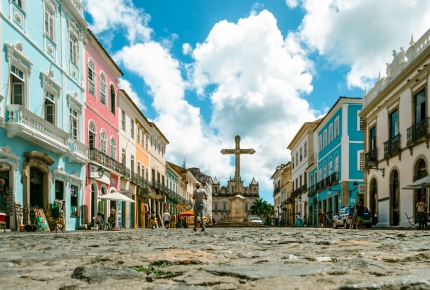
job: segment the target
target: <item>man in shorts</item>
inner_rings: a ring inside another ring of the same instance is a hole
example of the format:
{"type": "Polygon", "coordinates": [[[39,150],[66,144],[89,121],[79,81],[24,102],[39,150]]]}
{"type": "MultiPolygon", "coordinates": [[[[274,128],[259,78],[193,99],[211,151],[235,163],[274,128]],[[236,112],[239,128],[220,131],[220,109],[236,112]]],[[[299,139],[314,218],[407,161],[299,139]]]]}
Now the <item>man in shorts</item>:
{"type": "Polygon", "coordinates": [[[163,215],[164,225],[166,229],[168,229],[170,224],[170,215],[167,209],[163,215]]]}
{"type": "Polygon", "coordinates": [[[355,213],[356,211],[356,229],[361,229],[364,219],[364,207],[361,200],[354,206],[355,213]]]}
{"type": "MultiPolygon", "coordinates": [[[[201,186],[199,182],[195,182],[195,186],[196,188],[193,193],[192,197],[195,202],[194,203],[193,209],[194,213],[194,226],[193,230],[196,231],[197,221],[199,215],[202,219],[204,216],[204,212],[203,214],[204,206],[204,200],[207,200],[207,195],[205,190],[200,188],[201,186]]],[[[202,231],[206,230],[205,229],[204,223],[202,223],[202,231]]]]}

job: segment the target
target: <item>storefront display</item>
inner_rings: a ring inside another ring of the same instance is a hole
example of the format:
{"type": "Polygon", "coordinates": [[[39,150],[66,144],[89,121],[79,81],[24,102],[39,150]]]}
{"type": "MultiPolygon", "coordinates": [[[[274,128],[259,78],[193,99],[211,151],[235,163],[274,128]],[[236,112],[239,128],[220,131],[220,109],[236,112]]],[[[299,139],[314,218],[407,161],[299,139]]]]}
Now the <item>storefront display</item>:
{"type": "Polygon", "coordinates": [[[78,217],[78,187],[72,185],[71,188],[71,192],[70,213],[71,217],[78,217]]]}

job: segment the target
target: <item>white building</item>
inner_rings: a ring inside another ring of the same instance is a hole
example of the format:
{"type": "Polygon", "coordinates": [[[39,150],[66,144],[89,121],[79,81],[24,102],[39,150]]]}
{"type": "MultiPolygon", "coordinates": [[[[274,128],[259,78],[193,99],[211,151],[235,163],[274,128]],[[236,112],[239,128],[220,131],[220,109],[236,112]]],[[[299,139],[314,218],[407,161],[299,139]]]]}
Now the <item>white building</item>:
{"type": "Polygon", "coordinates": [[[414,216],[416,202],[422,195],[426,195],[428,200],[428,194],[425,189],[417,190],[406,190],[402,188],[429,173],[429,146],[430,136],[429,103],[428,99],[430,67],[430,29],[415,43],[412,38],[406,52],[401,47],[399,52],[393,51],[393,61],[387,65],[387,76],[381,77],[372,89],[363,98],[363,108],[359,116],[364,118],[365,162],[365,184],[367,188],[365,202],[375,217],[374,222],[379,226],[409,226],[406,216],[414,216]]]}

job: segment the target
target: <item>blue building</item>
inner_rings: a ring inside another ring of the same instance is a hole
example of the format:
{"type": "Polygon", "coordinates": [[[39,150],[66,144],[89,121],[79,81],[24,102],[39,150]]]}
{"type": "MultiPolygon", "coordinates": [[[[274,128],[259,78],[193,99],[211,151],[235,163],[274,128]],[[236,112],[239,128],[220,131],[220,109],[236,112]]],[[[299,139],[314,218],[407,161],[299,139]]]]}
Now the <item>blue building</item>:
{"type": "Polygon", "coordinates": [[[83,166],[87,161],[87,148],[83,143],[84,134],[83,129],[83,105],[85,71],[84,62],[84,47],[83,40],[87,25],[83,12],[83,6],[79,0],[0,0],[0,41],[2,49],[0,64],[0,210],[8,213],[7,226],[14,229],[23,221],[18,221],[13,212],[13,203],[36,206],[46,211],[55,199],[64,200],[66,229],[71,230],[79,227],[83,200],[83,187],[84,183],[83,166]]]}
{"type": "Polygon", "coordinates": [[[360,194],[359,189],[361,184],[363,184],[364,172],[363,138],[362,121],[358,116],[358,114],[362,108],[362,98],[356,98],[340,97],[335,104],[315,129],[314,129],[317,147],[317,166],[309,171],[309,180],[314,183],[315,188],[310,198],[311,209],[314,214],[314,226],[316,219],[316,214],[320,208],[326,213],[331,212],[337,213],[342,206],[353,206],[360,199],[364,199],[364,192],[360,194]]]}

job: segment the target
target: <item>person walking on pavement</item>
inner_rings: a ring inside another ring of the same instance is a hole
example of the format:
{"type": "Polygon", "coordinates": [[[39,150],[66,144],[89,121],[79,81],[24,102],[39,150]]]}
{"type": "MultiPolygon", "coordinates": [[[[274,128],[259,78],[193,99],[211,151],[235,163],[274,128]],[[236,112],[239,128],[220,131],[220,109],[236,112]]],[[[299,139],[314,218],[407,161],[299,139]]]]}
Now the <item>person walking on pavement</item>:
{"type": "Polygon", "coordinates": [[[151,213],[150,220],[150,222],[152,230],[153,230],[156,225],[156,215],[154,211],[151,213]]]}
{"type": "Polygon", "coordinates": [[[362,205],[362,201],[360,200],[354,207],[354,209],[356,213],[356,229],[361,229],[363,221],[364,221],[364,206],[362,205]]]}
{"type": "MultiPolygon", "coordinates": [[[[193,208],[194,212],[194,226],[193,230],[196,231],[197,222],[198,220],[199,215],[202,219],[204,215],[203,211],[204,209],[204,200],[207,200],[207,195],[205,190],[200,188],[201,186],[199,182],[195,182],[195,184],[194,184],[196,188],[193,193],[192,199],[195,201],[194,204],[193,208]]],[[[202,221],[202,228],[201,232],[205,230],[204,224],[202,221]]]]}
{"type": "Polygon", "coordinates": [[[426,228],[427,218],[425,210],[427,206],[424,194],[422,197],[421,195],[421,200],[416,204],[417,216],[419,224],[419,229],[424,229],[426,228]]]}
{"type": "Polygon", "coordinates": [[[163,215],[164,225],[166,229],[168,229],[170,224],[170,215],[167,209],[163,215]]]}
{"type": "Polygon", "coordinates": [[[324,226],[325,213],[324,213],[322,209],[319,209],[318,218],[318,223],[319,227],[323,228],[324,226]]]}
{"type": "Polygon", "coordinates": [[[176,229],[176,216],[177,215],[173,214],[170,219],[171,227],[172,228],[176,229]]]}

